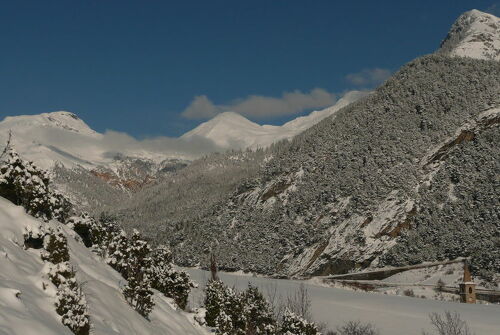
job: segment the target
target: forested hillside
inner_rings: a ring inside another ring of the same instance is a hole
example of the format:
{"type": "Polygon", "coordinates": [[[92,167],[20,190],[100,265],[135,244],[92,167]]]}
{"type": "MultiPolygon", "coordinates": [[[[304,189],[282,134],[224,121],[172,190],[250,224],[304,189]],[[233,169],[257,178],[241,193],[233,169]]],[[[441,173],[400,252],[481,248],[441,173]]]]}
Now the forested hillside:
{"type": "Polygon", "coordinates": [[[241,269],[265,273],[306,274],[340,273],[363,267],[389,264],[394,265],[473,255],[475,269],[499,272],[499,217],[498,108],[500,101],[500,66],[498,62],[430,55],[418,59],[406,65],[372,95],[339,111],[334,118],[328,118],[295,138],[289,147],[276,154],[252,181],[246,182],[233,190],[234,194],[199,219],[192,218],[175,226],[170,235],[163,235],[178,248],[177,260],[186,265],[193,265],[204,261],[204,253],[211,248],[217,249],[222,267],[229,269],[241,269]]]}
{"type": "Polygon", "coordinates": [[[255,177],[260,168],[275,154],[287,146],[289,142],[285,141],[273,145],[267,150],[232,151],[225,153],[209,155],[195,161],[185,168],[157,183],[142,189],[129,199],[118,205],[113,210],[121,219],[128,229],[134,228],[141,229],[147,236],[156,241],[169,241],[175,230],[186,228],[192,222],[212,213],[214,205],[223,202],[232,192],[236,187],[245,188],[244,181],[255,177]]]}

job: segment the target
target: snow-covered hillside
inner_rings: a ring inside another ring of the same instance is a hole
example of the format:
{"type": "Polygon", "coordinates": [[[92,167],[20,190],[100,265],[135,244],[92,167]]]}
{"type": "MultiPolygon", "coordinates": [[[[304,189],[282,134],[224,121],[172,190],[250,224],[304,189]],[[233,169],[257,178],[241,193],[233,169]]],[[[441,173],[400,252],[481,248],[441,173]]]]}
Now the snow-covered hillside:
{"type": "Polygon", "coordinates": [[[188,140],[199,138],[207,139],[212,141],[218,146],[224,148],[251,148],[266,147],[277,141],[291,138],[327,117],[332,115],[340,109],[368,94],[369,93],[358,91],[351,91],[344,95],[335,105],[320,111],[314,111],[307,116],[299,117],[286,123],[281,126],[265,125],[259,125],[234,112],[228,112],[222,113],[210,120],[203,123],[194,129],[184,134],[181,138],[188,140]]]}
{"type": "Polygon", "coordinates": [[[444,41],[442,42],[440,50],[453,56],[467,57],[481,59],[500,60],[500,19],[493,15],[476,10],[472,10],[463,14],[456,20],[444,41]]]}
{"type": "Polygon", "coordinates": [[[63,325],[55,310],[55,301],[56,289],[47,277],[48,265],[42,261],[39,250],[23,248],[23,233],[25,228],[37,229],[41,224],[55,228],[60,226],[66,235],[70,251],[70,262],[74,267],[78,282],[83,283],[83,290],[89,307],[90,317],[94,334],[206,334],[204,329],[195,325],[189,314],[176,310],[171,300],[156,292],[154,298],[156,304],[148,322],[128,305],[119,289],[124,285],[124,279],[101,259],[74,238],[74,232],[67,227],[55,221],[44,223],[27,215],[22,207],[15,206],[4,198],[0,198],[0,335],[39,335],[72,334],[70,330],[63,325]]]}

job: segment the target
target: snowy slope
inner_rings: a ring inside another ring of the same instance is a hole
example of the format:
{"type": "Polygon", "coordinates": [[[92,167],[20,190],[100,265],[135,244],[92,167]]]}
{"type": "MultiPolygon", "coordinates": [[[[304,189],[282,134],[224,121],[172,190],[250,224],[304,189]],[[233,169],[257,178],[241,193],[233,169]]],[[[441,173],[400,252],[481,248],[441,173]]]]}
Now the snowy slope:
{"type": "Polygon", "coordinates": [[[94,131],[73,113],[65,112],[54,112],[35,115],[25,115],[10,117],[6,117],[0,124],[0,142],[5,143],[9,131],[12,131],[13,140],[13,144],[18,151],[26,158],[34,161],[41,167],[46,169],[52,167],[57,160],[67,166],[72,166],[79,164],[86,167],[95,165],[103,162],[102,156],[103,150],[98,145],[100,139],[102,139],[102,135],[94,131]]]}
{"type": "MultiPolygon", "coordinates": [[[[55,311],[55,288],[46,277],[47,267],[42,261],[38,250],[23,248],[23,228],[28,227],[36,228],[42,223],[26,214],[23,209],[0,197],[0,335],[38,335],[71,334],[70,330],[62,325],[55,311]],[[42,289],[42,283],[47,285],[46,289],[42,289]]],[[[72,237],[72,232],[63,225],[70,249],[70,262],[75,268],[78,282],[84,283],[83,288],[89,307],[94,334],[194,334],[206,334],[205,330],[193,324],[188,314],[175,310],[170,300],[155,292],[155,307],[148,321],[138,314],[127,304],[119,290],[124,281],[120,275],[72,237]]],[[[60,225],[57,221],[45,224],[54,227],[60,225]]]]}
{"type": "Polygon", "coordinates": [[[188,140],[199,138],[209,139],[219,146],[225,148],[249,148],[266,147],[275,142],[284,139],[289,139],[327,117],[333,115],[336,111],[366,95],[366,92],[352,91],[344,95],[335,105],[320,111],[314,111],[307,116],[299,117],[280,126],[266,125],[259,125],[234,112],[228,112],[222,113],[210,120],[203,123],[194,129],[184,134],[181,138],[188,140]]]}
{"type": "Polygon", "coordinates": [[[442,42],[440,50],[453,56],[466,57],[481,59],[500,60],[500,19],[493,15],[476,10],[472,10],[463,14],[456,20],[444,41],[442,42]]]}

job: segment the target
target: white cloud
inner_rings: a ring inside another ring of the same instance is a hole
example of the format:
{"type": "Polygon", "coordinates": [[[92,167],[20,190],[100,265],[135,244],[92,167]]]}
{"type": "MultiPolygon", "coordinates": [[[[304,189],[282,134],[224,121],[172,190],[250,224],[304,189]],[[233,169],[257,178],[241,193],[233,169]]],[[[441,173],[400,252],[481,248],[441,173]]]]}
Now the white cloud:
{"type": "Polygon", "coordinates": [[[298,114],[308,109],[321,108],[333,105],[336,101],[336,95],[320,88],[316,88],[307,93],[303,93],[297,90],[292,92],[286,92],[279,98],[254,95],[248,97],[244,99],[237,100],[225,105],[215,105],[206,95],[196,96],[187,108],[183,111],[182,116],[191,119],[209,119],[222,112],[230,111],[238,113],[247,117],[261,119],[298,114]]]}
{"type": "Polygon", "coordinates": [[[375,68],[371,69],[365,69],[359,72],[355,73],[348,74],[345,79],[351,84],[356,86],[363,87],[373,87],[377,86],[382,83],[391,76],[391,71],[387,69],[379,68],[375,68]]]}

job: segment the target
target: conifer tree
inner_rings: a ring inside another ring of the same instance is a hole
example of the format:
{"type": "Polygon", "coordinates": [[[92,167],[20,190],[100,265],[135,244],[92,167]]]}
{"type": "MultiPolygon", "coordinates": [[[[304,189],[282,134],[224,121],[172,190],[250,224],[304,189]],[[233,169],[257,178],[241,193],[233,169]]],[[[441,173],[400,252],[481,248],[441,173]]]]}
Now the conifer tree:
{"type": "Polygon", "coordinates": [[[128,247],[129,241],[126,234],[122,229],[118,232],[113,232],[107,247],[107,255],[105,260],[107,264],[108,264],[125,277],[127,276],[127,272],[125,266],[125,260],[129,257],[128,253],[129,249],[128,247]]]}
{"type": "Polygon", "coordinates": [[[138,231],[135,229],[129,241],[129,245],[126,250],[127,258],[123,259],[122,265],[122,269],[128,282],[123,289],[123,294],[129,303],[138,313],[147,318],[154,306],[151,275],[151,259],[149,256],[151,249],[147,242],[143,240],[138,231]]]}
{"type": "Polygon", "coordinates": [[[67,244],[67,240],[60,228],[58,228],[56,232],[52,231],[45,237],[44,246],[44,252],[42,252],[41,256],[43,260],[56,264],[63,262],[68,262],[70,258],[69,254],[69,250],[67,244]]]}
{"type": "Polygon", "coordinates": [[[244,293],[245,309],[246,320],[247,324],[246,329],[249,334],[262,334],[271,335],[276,333],[276,323],[269,304],[257,287],[250,284],[248,288],[244,293]]]}
{"type": "Polygon", "coordinates": [[[75,335],[85,335],[89,334],[90,326],[89,313],[85,296],[81,288],[76,282],[75,278],[71,278],[63,284],[59,286],[56,296],[56,312],[62,317],[62,323],[72,330],[75,335]]]}
{"type": "Polygon", "coordinates": [[[195,287],[194,282],[191,281],[189,275],[184,271],[175,269],[171,262],[172,256],[170,250],[164,246],[160,246],[151,254],[152,262],[151,269],[153,288],[158,290],[166,296],[174,299],[176,303],[181,309],[185,309],[187,305],[189,293],[191,288],[195,287]]]}
{"type": "Polygon", "coordinates": [[[220,313],[227,298],[227,287],[219,280],[210,280],[207,284],[205,288],[205,294],[204,305],[206,310],[205,319],[207,325],[211,327],[216,327],[216,320],[220,313]]]}
{"type": "Polygon", "coordinates": [[[319,335],[321,334],[315,324],[306,320],[292,312],[287,308],[284,313],[280,331],[284,335],[319,335]]]}
{"type": "Polygon", "coordinates": [[[2,163],[0,161],[0,195],[16,204],[24,207],[28,214],[46,221],[54,219],[65,222],[71,209],[71,205],[67,199],[59,193],[51,190],[49,187],[49,177],[47,172],[38,168],[31,162],[22,160],[13,148],[8,148],[5,152],[2,163]]]}

